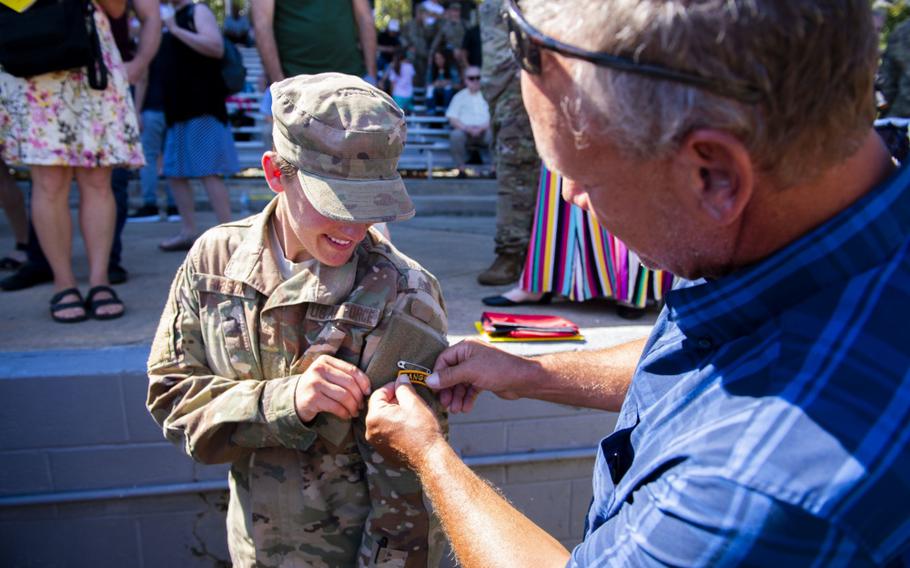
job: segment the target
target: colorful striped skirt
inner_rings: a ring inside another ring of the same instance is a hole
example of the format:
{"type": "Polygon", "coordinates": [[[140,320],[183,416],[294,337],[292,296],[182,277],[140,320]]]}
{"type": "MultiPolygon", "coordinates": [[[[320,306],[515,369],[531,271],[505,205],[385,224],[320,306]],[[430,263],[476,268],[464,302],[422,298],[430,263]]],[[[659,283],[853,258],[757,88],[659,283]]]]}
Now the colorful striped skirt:
{"type": "Polygon", "coordinates": [[[575,301],[582,301],[598,297],[613,297],[619,304],[641,308],[645,307],[649,299],[660,301],[673,284],[673,275],[667,272],[648,269],[640,263],[638,256],[621,241],[602,228],[593,215],[561,198],[562,178],[542,166],[535,216],[525,266],[519,284],[528,292],[552,292],[575,301]]]}

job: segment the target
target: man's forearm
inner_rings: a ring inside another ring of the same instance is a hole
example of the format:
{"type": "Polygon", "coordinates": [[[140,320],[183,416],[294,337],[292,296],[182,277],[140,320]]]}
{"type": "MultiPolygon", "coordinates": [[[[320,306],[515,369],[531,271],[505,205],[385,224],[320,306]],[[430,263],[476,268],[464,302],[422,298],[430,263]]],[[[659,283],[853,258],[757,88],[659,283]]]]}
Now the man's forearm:
{"type": "Polygon", "coordinates": [[[253,0],[251,12],[256,41],[256,46],[263,64],[268,80],[272,82],[278,82],[285,78],[281,67],[273,28],[274,8],[274,0],[253,0]]]}
{"type": "Polygon", "coordinates": [[[442,438],[424,454],[424,459],[415,465],[415,469],[440,518],[461,566],[468,568],[498,568],[531,566],[545,568],[565,566],[570,554],[560,543],[513,507],[495,490],[474,474],[461,460],[442,438]]]}
{"type": "Polygon", "coordinates": [[[518,392],[519,396],[564,404],[613,411],[620,409],[635,369],[642,354],[646,339],[641,339],[603,350],[562,352],[533,358],[537,370],[528,379],[525,386],[518,392]]]}
{"type": "Polygon", "coordinates": [[[143,74],[159,49],[161,37],[161,22],[158,2],[151,0],[134,0],[133,5],[141,24],[139,38],[138,48],[133,60],[137,77],[143,74]]]}
{"type": "Polygon", "coordinates": [[[377,38],[374,18],[369,3],[365,0],[354,0],[353,8],[358,28],[358,33],[364,61],[367,73],[371,77],[376,78],[377,74],[376,63],[377,38]]]}

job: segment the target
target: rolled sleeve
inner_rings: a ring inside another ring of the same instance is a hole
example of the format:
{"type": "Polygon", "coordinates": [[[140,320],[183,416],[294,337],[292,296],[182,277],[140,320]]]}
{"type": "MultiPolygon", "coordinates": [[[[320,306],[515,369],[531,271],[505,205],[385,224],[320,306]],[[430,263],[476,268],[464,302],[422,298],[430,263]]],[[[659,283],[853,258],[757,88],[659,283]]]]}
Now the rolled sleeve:
{"type": "Polygon", "coordinates": [[[285,447],[301,450],[306,450],[311,446],[316,437],[316,433],[302,422],[297,414],[295,403],[295,391],[301,376],[295,376],[267,381],[265,385],[262,399],[263,413],[267,427],[273,436],[285,447]]]}
{"type": "Polygon", "coordinates": [[[838,528],[800,508],[720,478],[668,476],[647,484],[633,492],[617,513],[587,535],[584,541],[573,550],[568,567],[618,566],[806,566],[835,557],[846,566],[874,566],[867,553],[838,528]]]}

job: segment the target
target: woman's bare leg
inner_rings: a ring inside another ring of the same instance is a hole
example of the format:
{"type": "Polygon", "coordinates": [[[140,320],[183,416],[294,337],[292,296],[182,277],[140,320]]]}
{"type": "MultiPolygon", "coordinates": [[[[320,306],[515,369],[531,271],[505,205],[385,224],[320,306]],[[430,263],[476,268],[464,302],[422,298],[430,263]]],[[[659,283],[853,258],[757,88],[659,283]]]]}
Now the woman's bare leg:
{"type": "Polygon", "coordinates": [[[179,236],[189,238],[195,237],[197,233],[195,218],[195,206],[193,193],[188,178],[168,178],[168,183],[171,188],[172,192],[178,211],[181,216],[181,231],[179,236]]]}
{"type": "MultiPolygon", "coordinates": [[[[32,188],[31,210],[33,224],[41,247],[54,275],[54,290],[58,292],[75,286],[76,282],[72,268],[72,222],[68,202],[70,184],[73,174],[73,168],[60,166],[31,166],[32,188]]],[[[79,317],[84,314],[84,309],[78,307],[59,311],[55,314],[64,319],[79,317]]],[[[76,301],[75,295],[63,297],[61,303],[76,301]]]]}
{"type": "Polygon", "coordinates": [[[222,178],[218,176],[208,176],[201,179],[206,190],[217,219],[219,224],[227,222],[231,220],[231,213],[229,193],[222,178]]]}
{"type": "MultiPolygon", "coordinates": [[[[75,173],[80,192],[79,220],[88,257],[90,273],[89,279],[91,287],[109,285],[107,273],[116,217],[116,207],[111,186],[111,167],[101,167],[99,168],[76,168],[75,173]]],[[[103,315],[112,315],[123,311],[123,305],[111,305],[100,306],[96,312],[103,315]]],[[[109,293],[103,292],[96,295],[96,299],[105,299],[110,297],[109,293]]]]}

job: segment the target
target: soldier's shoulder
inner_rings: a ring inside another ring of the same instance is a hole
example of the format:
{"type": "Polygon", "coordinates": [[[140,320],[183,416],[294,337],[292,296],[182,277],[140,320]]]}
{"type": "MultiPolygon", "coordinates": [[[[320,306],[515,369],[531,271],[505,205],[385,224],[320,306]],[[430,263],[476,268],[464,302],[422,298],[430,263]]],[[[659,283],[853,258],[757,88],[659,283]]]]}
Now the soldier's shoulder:
{"type": "Polygon", "coordinates": [[[198,238],[191,249],[189,255],[197,269],[209,273],[220,273],[233,253],[240,245],[256,224],[257,217],[263,213],[259,213],[246,218],[222,224],[209,229],[198,238]]]}
{"type": "Polygon", "coordinates": [[[368,254],[367,261],[371,264],[383,263],[392,266],[400,275],[399,283],[400,292],[412,288],[419,288],[438,293],[439,285],[435,276],[419,263],[399,250],[389,241],[372,229],[368,237],[367,250],[368,254]]]}
{"type": "Polygon", "coordinates": [[[416,318],[444,336],[447,330],[446,306],[439,283],[435,277],[418,262],[401,252],[391,243],[380,235],[375,230],[371,230],[368,240],[368,261],[374,270],[393,270],[397,273],[395,297],[391,304],[392,311],[416,318]]]}

